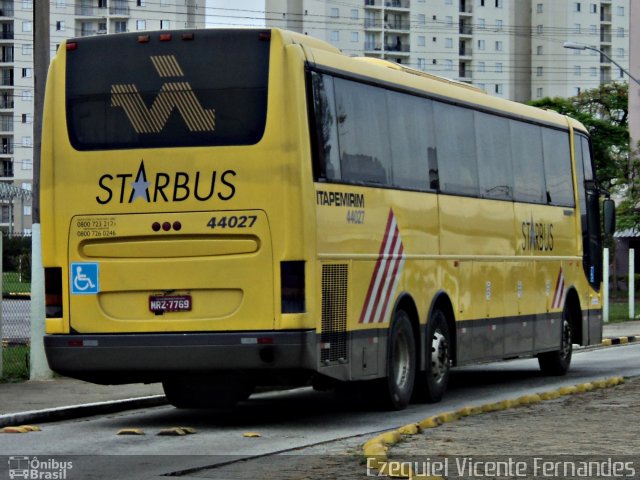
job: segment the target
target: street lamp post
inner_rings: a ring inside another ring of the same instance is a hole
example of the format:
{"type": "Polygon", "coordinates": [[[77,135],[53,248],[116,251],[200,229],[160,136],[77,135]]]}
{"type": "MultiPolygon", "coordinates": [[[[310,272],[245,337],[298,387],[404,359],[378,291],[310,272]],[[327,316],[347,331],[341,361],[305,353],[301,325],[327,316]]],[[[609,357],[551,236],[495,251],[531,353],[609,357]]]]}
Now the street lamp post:
{"type": "Polygon", "coordinates": [[[603,51],[595,47],[580,43],[574,42],[565,42],[563,45],[564,48],[578,50],[591,50],[599,53],[605,57],[613,63],[632,80],[637,84],[640,85],[640,81],[633,76],[630,72],[625,69],[617,62],[603,51]]]}

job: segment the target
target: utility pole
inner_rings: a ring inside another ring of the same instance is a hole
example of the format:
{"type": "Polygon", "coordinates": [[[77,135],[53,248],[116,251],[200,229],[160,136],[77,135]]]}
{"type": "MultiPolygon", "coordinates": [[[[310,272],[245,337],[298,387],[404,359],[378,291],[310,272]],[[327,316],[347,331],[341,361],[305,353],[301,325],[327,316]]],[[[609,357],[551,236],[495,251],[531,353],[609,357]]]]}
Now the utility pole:
{"type": "Polygon", "coordinates": [[[52,373],[49,369],[44,350],[43,338],[45,331],[45,306],[44,273],[42,261],[40,226],[40,174],[42,125],[44,101],[47,73],[50,61],[50,42],[49,25],[50,19],[49,0],[37,0],[33,2],[34,84],[34,139],[32,217],[32,267],[31,290],[31,334],[30,357],[30,380],[43,380],[52,378],[52,373]]]}

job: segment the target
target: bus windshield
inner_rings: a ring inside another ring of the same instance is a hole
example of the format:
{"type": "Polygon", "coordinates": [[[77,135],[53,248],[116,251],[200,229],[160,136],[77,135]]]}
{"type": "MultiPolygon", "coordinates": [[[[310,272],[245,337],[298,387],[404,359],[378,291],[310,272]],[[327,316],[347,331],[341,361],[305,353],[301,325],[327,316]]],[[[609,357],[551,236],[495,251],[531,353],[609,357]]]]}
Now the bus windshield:
{"type": "Polygon", "coordinates": [[[96,49],[105,49],[99,37],[81,38],[70,41],[67,46],[66,89],[67,126],[71,145],[78,150],[103,150],[193,146],[253,145],[263,137],[266,119],[269,48],[268,34],[255,30],[211,30],[167,32],[164,37],[135,34],[114,35],[110,40],[108,51],[101,51],[97,56],[96,49]]]}

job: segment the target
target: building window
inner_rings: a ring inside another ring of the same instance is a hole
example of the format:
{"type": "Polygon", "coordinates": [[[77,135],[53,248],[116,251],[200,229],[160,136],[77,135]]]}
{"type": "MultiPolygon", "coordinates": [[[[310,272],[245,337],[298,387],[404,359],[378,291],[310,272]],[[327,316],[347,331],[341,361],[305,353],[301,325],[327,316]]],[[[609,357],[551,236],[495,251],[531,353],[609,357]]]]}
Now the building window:
{"type": "Polygon", "coordinates": [[[590,6],[590,13],[595,14],[597,14],[597,4],[593,3],[591,3],[590,6]]]}
{"type": "Polygon", "coordinates": [[[624,38],[625,36],[625,29],[623,27],[619,27],[617,30],[617,34],[618,38],[624,38]]]}
{"type": "Polygon", "coordinates": [[[538,45],[536,48],[536,54],[539,55],[543,55],[543,47],[542,45],[538,45]]]}
{"type": "Polygon", "coordinates": [[[32,160],[30,159],[23,159],[21,163],[22,165],[22,170],[32,170],[32,160]]]}
{"type": "Polygon", "coordinates": [[[30,136],[23,136],[22,139],[22,146],[25,147],[32,147],[32,137],[30,136]]]}
{"type": "Polygon", "coordinates": [[[350,18],[353,20],[358,20],[359,16],[359,10],[357,9],[352,9],[351,12],[350,18]]]}
{"type": "Polygon", "coordinates": [[[496,31],[502,31],[503,27],[503,20],[499,20],[499,18],[496,22],[495,27],[496,27],[496,31]]]}
{"type": "Polygon", "coordinates": [[[453,39],[451,38],[445,38],[445,48],[453,48],[453,39]]]}
{"type": "Polygon", "coordinates": [[[625,10],[624,6],[618,6],[617,9],[617,15],[620,16],[624,16],[625,14],[625,10]]]}
{"type": "Polygon", "coordinates": [[[65,29],[65,25],[64,21],[57,21],[56,24],[56,31],[64,31],[65,29]]]}
{"type": "Polygon", "coordinates": [[[496,41],[495,44],[495,50],[498,51],[502,51],[503,49],[503,42],[501,41],[496,41]]]}
{"type": "Polygon", "coordinates": [[[574,87],[574,96],[577,96],[581,94],[581,88],[579,87],[574,87]]]}
{"type": "Polygon", "coordinates": [[[160,0],[160,5],[163,6],[169,6],[171,4],[170,1],[171,0],[160,0]]]}
{"type": "Polygon", "coordinates": [[[478,0],[478,6],[483,7],[485,6],[485,0],[478,0]]]}
{"type": "Polygon", "coordinates": [[[449,59],[448,59],[444,61],[445,69],[447,71],[452,71],[453,69],[453,61],[449,59]]]}
{"type": "Polygon", "coordinates": [[[445,0],[445,5],[451,5],[453,4],[452,0],[445,0]]]}
{"type": "Polygon", "coordinates": [[[339,31],[335,30],[333,31],[331,31],[330,36],[331,41],[332,41],[336,42],[340,40],[339,31]]]}
{"type": "Polygon", "coordinates": [[[358,41],[359,43],[359,32],[351,32],[350,38],[351,36],[351,42],[357,43],[358,41]]]}
{"type": "Polygon", "coordinates": [[[590,70],[590,76],[593,77],[597,77],[597,67],[591,67],[590,70]]]}
{"type": "Polygon", "coordinates": [[[33,95],[32,91],[28,90],[23,90],[21,96],[22,100],[25,101],[32,101],[33,97],[33,95]]]}
{"type": "Polygon", "coordinates": [[[503,94],[503,85],[501,84],[495,84],[495,88],[494,89],[495,93],[500,95],[503,94]]]}
{"type": "Polygon", "coordinates": [[[597,35],[597,25],[590,25],[590,34],[593,35],[597,35]]]}
{"type": "Polygon", "coordinates": [[[33,52],[33,46],[30,44],[23,44],[22,47],[22,54],[26,56],[31,56],[33,52]]]}
{"type": "Polygon", "coordinates": [[[580,12],[581,10],[581,2],[574,2],[574,11],[576,12],[580,12]]]}
{"type": "Polygon", "coordinates": [[[125,21],[116,21],[115,24],[115,33],[122,33],[127,32],[127,22],[125,21]]]}
{"type": "Polygon", "coordinates": [[[32,206],[30,205],[24,205],[23,208],[23,212],[24,216],[31,216],[32,214],[32,206]]]}
{"type": "Polygon", "coordinates": [[[421,25],[426,25],[426,18],[425,14],[418,14],[417,18],[418,20],[418,24],[421,25]]]}
{"type": "Polygon", "coordinates": [[[537,34],[542,34],[543,32],[543,25],[538,25],[537,24],[536,29],[537,34]]]}
{"type": "Polygon", "coordinates": [[[449,24],[449,26],[453,25],[453,17],[451,16],[445,16],[445,20],[448,26],[449,24]]]}
{"type": "Polygon", "coordinates": [[[417,45],[420,46],[425,46],[426,44],[426,40],[425,36],[418,36],[417,39],[417,45]]]}
{"type": "Polygon", "coordinates": [[[536,91],[536,97],[539,98],[543,98],[543,88],[537,88],[536,91]]]}
{"type": "Polygon", "coordinates": [[[137,0],[137,5],[138,7],[142,7],[145,6],[145,0],[137,0]]]}
{"type": "Polygon", "coordinates": [[[23,0],[22,3],[22,8],[24,9],[28,9],[28,10],[32,9],[33,5],[33,1],[31,0],[23,0]]]}
{"type": "Polygon", "coordinates": [[[478,18],[477,23],[478,30],[479,29],[485,29],[486,27],[486,20],[483,18],[478,18]]]}
{"type": "Polygon", "coordinates": [[[32,22],[30,21],[23,21],[22,24],[22,32],[31,32],[32,30],[32,22]]]}
{"type": "Polygon", "coordinates": [[[543,5],[542,3],[538,3],[536,7],[536,12],[539,13],[543,13],[543,5]]]}
{"type": "Polygon", "coordinates": [[[616,56],[619,58],[624,58],[625,56],[625,49],[623,48],[620,48],[616,49],[616,56]]]}
{"type": "Polygon", "coordinates": [[[22,68],[22,78],[31,78],[32,76],[32,69],[30,68],[22,68]]]}
{"type": "Polygon", "coordinates": [[[502,8],[503,6],[503,0],[495,0],[495,7],[498,8],[502,8]]]}
{"type": "Polygon", "coordinates": [[[418,58],[418,68],[422,70],[424,70],[426,67],[426,59],[424,58],[418,58]]]}
{"type": "Polygon", "coordinates": [[[23,182],[21,185],[21,188],[24,190],[28,191],[32,191],[32,184],[27,182],[23,182]]]}
{"type": "Polygon", "coordinates": [[[146,28],[146,20],[136,20],[136,29],[139,30],[145,30],[146,28]]]}
{"type": "Polygon", "coordinates": [[[496,63],[495,66],[495,72],[498,73],[502,73],[503,71],[503,64],[501,63],[496,63]]]}
{"type": "Polygon", "coordinates": [[[481,39],[479,39],[477,45],[478,43],[478,50],[485,50],[485,40],[481,39]]]}
{"type": "Polygon", "coordinates": [[[625,73],[621,68],[619,71],[619,78],[625,78],[625,73]]]}
{"type": "Polygon", "coordinates": [[[485,62],[478,62],[478,72],[485,72],[486,68],[485,62]]]}
{"type": "Polygon", "coordinates": [[[581,76],[581,67],[580,65],[576,65],[575,67],[574,65],[574,75],[577,76],[581,76]]]}
{"type": "Polygon", "coordinates": [[[339,18],[339,8],[331,8],[330,13],[330,17],[333,18],[339,18]]]}
{"type": "Polygon", "coordinates": [[[163,30],[167,30],[171,28],[170,25],[170,20],[161,20],[160,23],[160,29],[163,30]]]}
{"type": "Polygon", "coordinates": [[[543,76],[543,68],[542,66],[538,66],[536,69],[536,76],[540,77],[543,76]]]}

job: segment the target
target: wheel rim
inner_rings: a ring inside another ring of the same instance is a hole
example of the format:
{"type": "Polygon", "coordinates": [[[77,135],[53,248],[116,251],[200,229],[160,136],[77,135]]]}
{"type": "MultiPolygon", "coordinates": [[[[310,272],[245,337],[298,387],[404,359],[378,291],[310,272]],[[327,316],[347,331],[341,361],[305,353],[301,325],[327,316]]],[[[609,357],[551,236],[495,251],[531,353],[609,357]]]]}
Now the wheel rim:
{"type": "Polygon", "coordinates": [[[449,355],[447,338],[437,329],[432,338],[431,349],[431,373],[433,378],[436,383],[442,382],[448,372],[449,366],[449,355]]]}
{"type": "Polygon", "coordinates": [[[405,388],[409,380],[409,376],[411,368],[411,357],[409,345],[409,340],[405,333],[400,333],[397,338],[394,349],[393,376],[396,385],[401,389],[405,388]]]}
{"type": "Polygon", "coordinates": [[[563,319],[563,326],[562,343],[560,352],[560,356],[564,359],[570,358],[572,351],[572,341],[570,324],[567,319],[563,319]]]}

